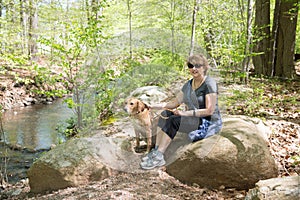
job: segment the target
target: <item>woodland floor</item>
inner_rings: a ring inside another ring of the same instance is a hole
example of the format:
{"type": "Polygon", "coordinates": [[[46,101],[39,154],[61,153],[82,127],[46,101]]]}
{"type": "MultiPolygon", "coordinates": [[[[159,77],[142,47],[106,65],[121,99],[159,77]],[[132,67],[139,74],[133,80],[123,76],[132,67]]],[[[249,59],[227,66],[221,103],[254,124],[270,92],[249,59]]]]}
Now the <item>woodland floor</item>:
{"type": "MultiPolygon", "coordinates": [[[[30,193],[30,189],[28,184],[28,180],[23,180],[14,185],[7,184],[0,186],[0,199],[47,199],[51,200],[70,199],[156,199],[212,199],[220,200],[225,199],[244,199],[245,195],[247,191],[238,191],[233,188],[221,188],[214,190],[203,188],[196,185],[189,186],[182,183],[170,176],[161,168],[144,173],[136,174],[125,173],[105,179],[99,182],[95,182],[75,188],[69,188],[45,194],[34,194],[30,193]]],[[[271,152],[278,164],[279,168],[279,177],[284,176],[300,175],[300,160],[296,160],[300,154],[300,118],[299,113],[296,116],[289,103],[282,105],[281,117],[276,117],[266,118],[265,122],[273,131],[269,138],[269,144],[271,152]]],[[[300,91],[300,85],[298,81],[293,84],[285,84],[286,90],[285,95],[296,95],[296,101],[298,105],[294,105],[299,112],[299,93],[293,91],[300,91]]],[[[236,108],[232,109],[230,107],[226,110],[228,114],[236,114],[236,108]]],[[[269,91],[273,97],[278,95],[278,90],[276,94],[269,91]]],[[[226,84],[224,87],[233,87],[226,84]]],[[[240,85],[238,87],[244,87],[240,85]]]]}

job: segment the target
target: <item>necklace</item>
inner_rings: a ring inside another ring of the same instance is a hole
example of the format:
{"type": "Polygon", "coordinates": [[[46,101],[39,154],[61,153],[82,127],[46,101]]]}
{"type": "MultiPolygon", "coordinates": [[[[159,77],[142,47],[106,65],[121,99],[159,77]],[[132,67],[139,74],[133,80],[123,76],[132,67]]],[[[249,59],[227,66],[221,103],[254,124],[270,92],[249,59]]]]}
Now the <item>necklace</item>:
{"type": "Polygon", "coordinates": [[[205,80],[206,79],[206,75],[200,82],[196,84],[195,79],[193,79],[192,84],[192,89],[195,90],[201,86],[205,80]]]}

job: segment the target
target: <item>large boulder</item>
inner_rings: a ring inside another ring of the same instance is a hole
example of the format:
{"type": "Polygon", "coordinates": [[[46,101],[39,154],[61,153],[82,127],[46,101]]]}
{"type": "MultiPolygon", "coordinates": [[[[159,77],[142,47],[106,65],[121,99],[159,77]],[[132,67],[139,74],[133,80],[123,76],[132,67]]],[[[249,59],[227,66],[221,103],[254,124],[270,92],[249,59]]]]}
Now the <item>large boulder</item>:
{"type": "Polygon", "coordinates": [[[245,199],[246,200],[265,200],[270,199],[291,200],[299,200],[300,198],[300,176],[290,176],[292,177],[287,177],[275,178],[266,180],[262,180],[257,183],[256,182],[255,188],[249,190],[245,199]]]}
{"type": "Polygon", "coordinates": [[[42,193],[47,191],[51,191],[79,185],[86,184],[91,181],[98,181],[106,178],[121,171],[125,171],[130,172],[130,171],[138,168],[140,160],[138,156],[132,153],[128,147],[127,140],[122,139],[99,137],[94,137],[90,138],[83,138],[71,140],[64,144],[59,145],[55,148],[45,154],[34,163],[28,171],[28,175],[31,192],[36,193],[42,193]]]}
{"type": "Polygon", "coordinates": [[[195,183],[203,187],[216,188],[223,186],[228,188],[247,189],[253,188],[256,182],[260,180],[276,177],[278,173],[277,166],[270,152],[264,137],[263,129],[260,123],[256,124],[251,120],[247,120],[236,117],[225,119],[221,133],[200,141],[186,145],[184,145],[172,154],[167,155],[168,159],[167,172],[171,175],[183,182],[192,184],[195,183]]]}
{"type": "Polygon", "coordinates": [[[131,92],[130,96],[139,98],[141,100],[146,103],[150,104],[157,103],[162,101],[168,97],[165,90],[162,88],[158,86],[146,86],[138,88],[131,92]]]}

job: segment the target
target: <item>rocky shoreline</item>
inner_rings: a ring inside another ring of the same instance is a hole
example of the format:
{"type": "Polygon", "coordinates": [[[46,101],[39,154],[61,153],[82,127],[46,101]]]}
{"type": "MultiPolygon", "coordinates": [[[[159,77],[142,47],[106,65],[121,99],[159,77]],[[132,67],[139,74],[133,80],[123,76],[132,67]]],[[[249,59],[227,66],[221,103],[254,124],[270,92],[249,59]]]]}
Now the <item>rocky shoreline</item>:
{"type": "MultiPolygon", "coordinates": [[[[1,82],[0,98],[1,96],[0,103],[0,104],[4,110],[8,110],[16,108],[24,107],[33,105],[38,104],[50,104],[59,97],[57,96],[47,96],[43,94],[38,94],[33,91],[39,89],[36,86],[32,85],[12,85],[14,84],[4,87],[1,82]]],[[[39,90],[47,91],[56,90],[62,90],[65,88],[60,84],[58,84],[54,86],[47,86],[43,88],[40,88],[39,90]]]]}
{"type": "MultiPolygon", "coordinates": [[[[62,94],[66,93],[67,89],[61,80],[63,78],[55,78],[61,70],[57,67],[46,74],[42,72],[37,73],[35,70],[31,70],[20,67],[15,66],[11,66],[8,62],[2,65],[3,70],[0,76],[0,104],[3,110],[7,110],[22,107],[24,107],[36,104],[49,104],[59,97],[62,94]],[[50,79],[52,80],[51,83],[47,83],[50,79]],[[54,82],[52,81],[57,80],[54,82]]],[[[43,65],[39,65],[40,68],[49,68],[45,63],[43,65]]]]}

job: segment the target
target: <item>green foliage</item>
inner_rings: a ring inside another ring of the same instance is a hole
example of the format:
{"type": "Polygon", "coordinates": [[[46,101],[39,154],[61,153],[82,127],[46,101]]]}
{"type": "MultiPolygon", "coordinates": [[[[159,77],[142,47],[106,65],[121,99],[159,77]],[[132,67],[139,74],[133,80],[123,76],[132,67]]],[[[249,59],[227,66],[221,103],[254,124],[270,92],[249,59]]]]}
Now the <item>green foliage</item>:
{"type": "Polygon", "coordinates": [[[115,88],[111,87],[113,86],[111,82],[115,79],[113,70],[107,70],[104,72],[99,74],[98,80],[96,88],[96,94],[95,103],[97,112],[100,114],[99,119],[100,117],[100,121],[102,121],[106,119],[112,115],[112,104],[114,96],[114,92],[115,88]]]}
{"type": "Polygon", "coordinates": [[[155,50],[149,50],[142,53],[141,52],[137,58],[141,57],[148,58],[142,63],[138,63],[137,65],[126,68],[116,80],[114,86],[115,84],[115,89],[114,93],[117,95],[116,99],[128,97],[130,93],[134,90],[139,87],[145,86],[154,85],[165,87],[169,84],[174,81],[178,78],[179,71],[183,67],[184,59],[177,55],[173,57],[177,58],[172,61],[172,53],[162,50],[163,51],[155,50]]]}
{"type": "Polygon", "coordinates": [[[55,84],[58,82],[62,82],[63,84],[63,79],[61,74],[56,74],[52,73],[50,69],[46,67],[35,64],[31,68],[35,75],[31,81],[31,83],[34,83],[37,87],[38,85],[38,89],[33,89],[32,91],[37,94],[40,95],[47,97],[61,97],[66,94],[68,93],[67,89],[53,89],[44,90],[43,87],[44,86],[46,85],[53,86],[53,88],[55,88],[55,84]]]}
{"type": "Polygon", "coordinates": [[[244,57],[244,49],[246,42],[246,28],[245,26],[246,22],[242,20],[245,19],[247,9],[245,9],[247,2],[239,6],[235,1],[223,1],[215,0],[201,3],[199,10],[199,16],[201,23],[198,24],[200,29],[203,30],[198,32],[198,38],[202,40],[205,45],[208,52],[217,62],[220,67],[235,67],[240,64],[244,57]]]}
{"type": "Polygon", "coordinates": [[[18,74],[15,74],[15,78],[13,79],[15,79],[15,83],[19,85],[27,85],[35,83],[33,82],[35,81],[30,78],[24,77],[26,78],[19,77],[18,74]]]}
{"type": "Polygon", "coordinates": [[[176,68],[180,69],[184,66],[183,63],[185,62],[184,58],[179,55],[166,50],[151,49],[146,52],[146,57],[148,54],[150,59],[148,63],[167,66],[167,67],[171,67],[172,69],[176,69],[176,68]]]}
{"type": "MultiPolygon", "coordinates": [[[[75,17],[67,21],[62,22],[62,25],[68,34],[59,34],[59,39],[51,37],[46,37],[39,39],[40,43],[50,47],[55,62],[59,62],[62,68],[64,76],[61,76],[65,83],[73,92],[73,98],[67,100],[68,106],[74,110],[77,116],[76,128],[81,129],[84,125],[88,124],[89,118],[93,118],[94,114],[87,118],[89,111],[84,111],[89,109],[90,106],[86,105],[91,102],[93,90],[91,93],[90,90],[91,86],[97,75],[95,72],[96,66],[94,65],[88,66],[84,63],[84,59],[91,53],[96,51],[98,46],[102,41],[104,37],[102,31],[102,26],[100,26],[102,17],[95,17],[95,13],[90,13],[86,23],[80,23],[80,18],[75,17]]],[[[98,10],[99,8],[94,7],[92,8],[98,10]]]]}
{"type": "Polygon", "coordinates": [[[291,162],[293,167],[295,167],[299,165],[300,165],[300,156],[296,155],[297,156],[293,156],[290,158],[290,162],[291,162]]]}
{"type": "Polygon", "coordinates": [[[13,54],[11,53],[7,53],[4,55],[4,59],[6,62],[10,62],[14,64],[13,65],[19,66],[19,67],[28,65],[29,64],[28,61],[28,57],[24,55],[13,54]]]}
{"type": "Polygon", "coordinates": [[[59,124],[56,128],[57,131],[65,137],[63,138],[67,138],[68,139],[77,135],[78,135],[78,131],[76,127],[76,121],[77,121],[74,117],[70,117],[72,118],[67,119],[65,123],[59,124]]]}
{"type": "Polygon", "coordinates": [[[74,102],[72,98],[66,98],[64,101],[64,103],[66,103],[68,108],[73,109],[77,106],[75,102],[74,102]]]}
{"type": "Polygon", "coordinates": [[[295,113],[300,113],[299,107],[297,107],[297,101],[300,97],[297,91],[297,82],[289,83],[279,81],[281,80],[271,79],[265,79],[261,80],[251,80],[248,86],[243,86],[242,88],[238,85],[231,85],[228,91],[229,95],[224,95],[220,94],[220,103],[226,107],[226,113],[231,114],[238,114],[251,116],[256,117],[263,117],[270,118],[274,117],[295,118],[295,113]],[[295,84],[294,89],[290,84],[295,84]]]}
{"type": "MultiPolygon", "coordinates": [[[[126,96],[135,88],[147,85],[156,85],[165,86],[178,77],[178,71],[182,70],[190,47],[191,18],[194,1],[190,0],[186,1],[175,0],[165,1],[131,1],[132,21],[131,39],[133,58],[129,60],[129,37],[127,1],[103,1],[95,3],[97,1],[70,1],[68,5],[55,0],[47,3],[41,2],[36,5],[39,9],[38,43],[40,52],[50,57],[53,65],[59,65],[62,69],[61,74],[53,75],[49,68],[34,65],[32,69],[36,74],[33,79],[21,77],[14,75],[18,84],[35,84],[39,86],[45,84],[51,86],[57,82],[61,82],[68,88],[73,89],[73,98],[68,103],[78,114],[78,124],[87,123],[97,116],[103,120],[112,114],[111,105],[119,96],[126,96]],[[94,56],[101,60],[90,65],[86,64],[88,57],[94,56]]],[[[223,1],[218,0],[200,2],[197,20],[195,53],[208,53],[215,62],[225,73],[233,71],[233,78],[245,78],[246,74],[241,66],[245,56],[247,0],[239,2],[232,0],[223,1]]],[[[28,67],[27,43],[29,31],[13,19],[20,19],[19,4],[13,4],[7,14],[0,18],[1,27],[3,30],[0,34],[3,46],[0,55],[14,64],[11,66],[28,67]]],[[[242,108],[247,113],[252,113],[258,108],[255,102],[263,103],[265,97],[260,89],[254,89],[249,93],[253,96],[258,95],[258,99],[253,98],[249,100],[249,106],[242,108]]],[[[35,93],[46,96],[60,96],[68,92],[63,90],[44,90],[40,87],[35,93]]],[[[239,96],[243,96],[240,91],[234,91],[233,99],[239,96]]],[[[291,97],[287,100],[294,103],[296,99],[291,97]]],[[[5,73],[5,68],[1,68],[1,73],[5,73]]],[[[299,38],[299,30],[296,37],[299,38]]]]}

